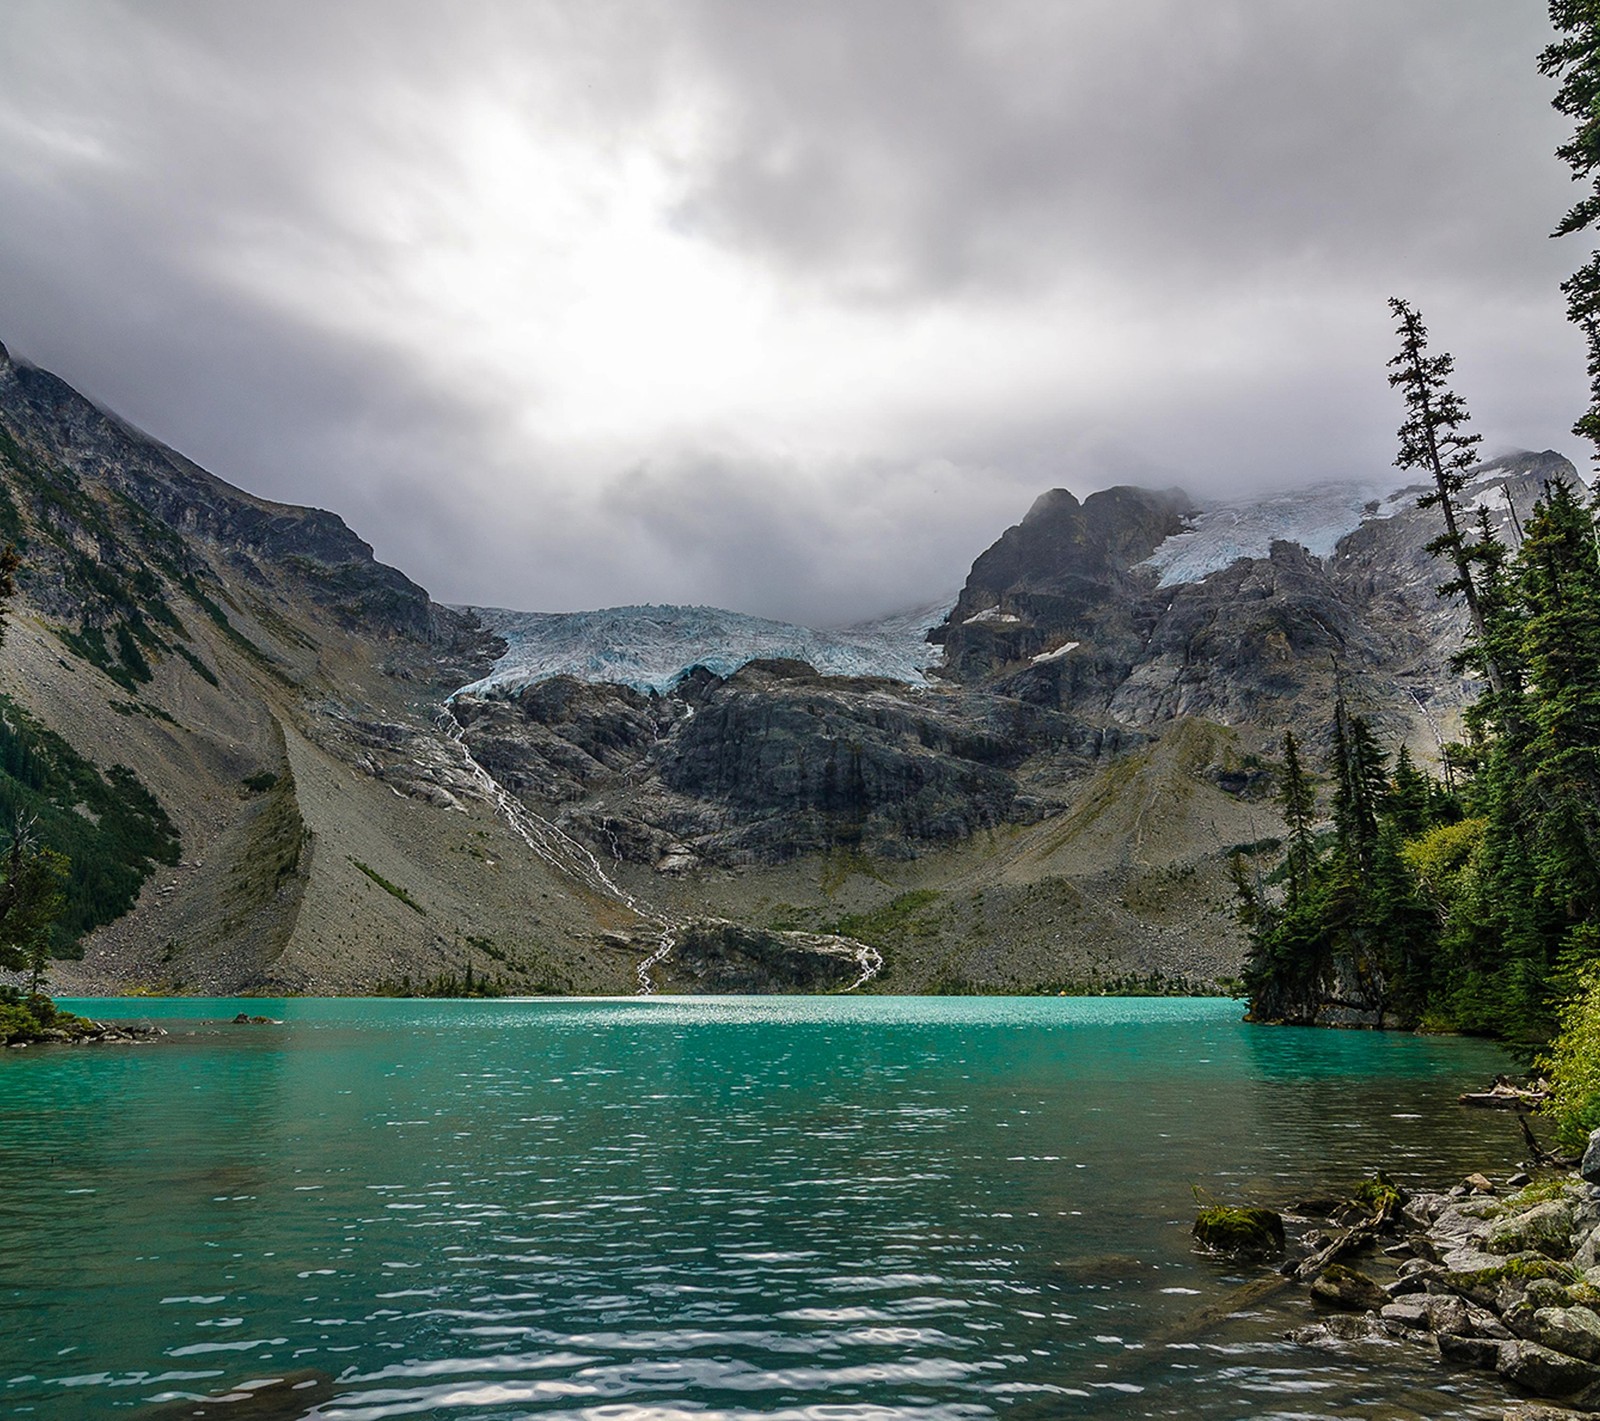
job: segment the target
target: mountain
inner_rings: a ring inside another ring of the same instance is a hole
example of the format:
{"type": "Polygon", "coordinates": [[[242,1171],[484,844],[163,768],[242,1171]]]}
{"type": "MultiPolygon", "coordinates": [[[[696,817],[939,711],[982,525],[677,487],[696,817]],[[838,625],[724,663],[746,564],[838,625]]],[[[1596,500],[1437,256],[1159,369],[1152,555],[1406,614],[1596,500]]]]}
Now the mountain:
{"type": "MultiPolygon", "coordinates": [[[[554,615],[439,606],[329,512],[270,503],[232,487],[41,372],[0,352],[0,534],[18,543],[24,566],[0,666],[0,807],[31,814],[79,860],[70,928],[84,955],[57,968],[60,987],[208,991],[361,991],[474,970],[521,990],[1045,990],[1150,980],[1212,982],[1237,972],[1242,942],[1229,914],[1227,852],[1281,832],[1271,796],[1282,728],[1294,724],[1314,764],[1336,681],[1388,739],[1430,759],[1476,688],[1445,669],[1464,632],[1460,612],[1434,598],[1433,522],[1406,494],[1329,486],[1303,498],[1205,505],[1175,490],[1050,491],[974,563],[954,604],[859,628],[819,632],[706,608],[639,607],[554,615]]],[[[1471,494],[1503,522],[1570,464],[1550,452],[1485,465],[1471,494]]]]}
{"type": "Polygon", "coordinates": [[[61,964],[59,984],[122,989],[330,991],[508,961],[559,988],[625,989],[632,970],[612,953],[546,949],[522,941],[531,897],[552,932],[591,933],[595,913],[560,874],[537,862],[502,875],[495,865],[524,855],[517,833],[475,794],[476,772],[433,720],[444,693],[484,673],[504,647],[469,616],[437,605],[329,512],[270,503],[231,487],[0,348],[0,534],[16,543],[24,562],[0,666],[0,806],[40,815],[41,834],[57,821],[109,830],[73,839],[75,908],[89,931],[81,964],[61,964]],[[126,802],[146,807],[143,818],[111,824],[104,808],[126,802]]]}

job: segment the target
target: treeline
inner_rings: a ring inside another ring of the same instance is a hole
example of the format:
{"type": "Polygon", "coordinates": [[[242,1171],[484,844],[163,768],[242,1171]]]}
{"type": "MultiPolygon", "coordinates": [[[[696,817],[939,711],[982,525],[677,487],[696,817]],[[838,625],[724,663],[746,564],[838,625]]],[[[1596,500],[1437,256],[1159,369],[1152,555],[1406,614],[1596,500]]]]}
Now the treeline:
{"type": "MultiPolygon", "coordinates": [[[[1443,782],[1420,769],[1403,746],[1391,759],[1367,722],[1338,699],[1332,710],[1331,827],[1322,827],[1301,744],[1286,736],[1279,799],[1288,829],[1282,861],[1262,876],[1237,854],[1232,869],[1250,942],[1244,981],[1255,1019],[1328,1020],[1328,1004],[1343,1002],[1383,1025],[1468,1031],[1549,1048],[1552,1063],[1568,1048],[1558,1033],[1591,1011],[1600,1034],[1600,512],[1591,498],[1561,479],[1549,480],[1523,522],[1508,504],[1509,542],[1481,504],[1470,521],[1461,503],[1478,437],[1466,432],[1467,410],[1449,388],[1450,357],[1428,355],[1425,329],[1409,305],[1396,301],[1402,345],[1391,379],[1405,394],[1408,411],[1398,465],[1428,472],[1433,487],[1420,503],[1439,508],[1443,530],[1430,548],[1453,575],[1438,590],[1465,603],[1471,631],[1456,668],[1476,670],[1485,687],[1465,717],[1466,739],[1445,749],[1443,782]]],[[[1600,1093],[1570,1105],[1571,1130],[1600,1123],[1600,1093]]]]}
{"type": "Polygon", "coordinates": [[[1282,859],[1272,873],[1258,878],[1242,854],[1232,864],[1251,944],[1244,978],[1254,1016],[1268,1020],[1307,1020],[1329,995],[1367,1004],[1388,1025],[1460,1030],[1540,1043],[1553,1034],[1562,1002],[1578,993],[1585,972],[1600,960],[1600,531],[1594,507],[1554,480],[1534,506],[1514,554],[1489,532],[1468,548],[1482,575],[1488,644],[1474,640],[1466,655],[1484,668],[1493,655],[1499,689],[1486,689],[1468,714],[1468,741],[1447,748],[1448,784],[1418,768],[1404,746],[1391,758],[1364,719],[1336,701],[1327,776],[1331,782],[1331,826],[1323,829],[1301,744],[1287,735],[1279,798],[1287,829],[1282,859]]]}

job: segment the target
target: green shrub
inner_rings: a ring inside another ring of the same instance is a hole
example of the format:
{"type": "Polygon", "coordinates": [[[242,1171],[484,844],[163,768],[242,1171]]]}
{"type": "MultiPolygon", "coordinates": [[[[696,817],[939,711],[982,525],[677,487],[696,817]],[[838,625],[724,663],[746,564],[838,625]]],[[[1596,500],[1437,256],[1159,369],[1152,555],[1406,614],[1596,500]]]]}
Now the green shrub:
{"type": "Polygon", "coordinates": [[[1551,1078],[1553,1093],[1541,1113],[1553,1122],[1558,1140],[1570,1147],[1582,1146],[1591,1131],[1600,1126],[1600,967],[1591,967],[1579,974],[1576,994],[1558,1011],[1558,1031],[1539,1065],[1551,1078]]]}

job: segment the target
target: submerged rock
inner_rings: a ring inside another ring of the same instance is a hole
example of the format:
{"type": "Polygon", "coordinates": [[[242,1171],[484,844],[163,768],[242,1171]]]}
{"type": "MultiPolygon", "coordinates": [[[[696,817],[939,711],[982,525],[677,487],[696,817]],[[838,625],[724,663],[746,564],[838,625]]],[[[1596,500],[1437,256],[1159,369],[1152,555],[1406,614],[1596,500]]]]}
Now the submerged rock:
{"type": "Polygon", "coordinates": [[[320,1415],[319,1406],[333,1397],[336,1388],[332,1375],[321,1370],[305,1369],[245,1382],[227,1391],[157,1403],[131,1413],[132,1421],[203,1421],[207,1418],[225,1418],[229,1421],[297,1421],[309,1415],[320,1415]]]}

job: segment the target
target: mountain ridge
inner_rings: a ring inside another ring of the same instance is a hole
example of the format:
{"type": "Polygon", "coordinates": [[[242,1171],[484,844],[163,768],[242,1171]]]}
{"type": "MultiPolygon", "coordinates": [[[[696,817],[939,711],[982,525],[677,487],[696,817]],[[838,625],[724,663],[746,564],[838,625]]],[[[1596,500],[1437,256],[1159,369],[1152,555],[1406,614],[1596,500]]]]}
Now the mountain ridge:
{"type": "MultiPolygon", "coordinates": [[[[854,962],[852,941],[881,959],[863,990],[1060,990],[1133,979],[1212,984],[1237,972],[1242,945],[1228,911],[1227,850],[1281,831],[1271,799],[1277,739],[1292,722],[1313,749],[1326,732],[1333,677],[1385,735],[1429,757],[1475,689],[1443,670],[1464,629],[1459,611],[1436,601],[1427,518],[1406,507],[1359,524],[1323,558],[1281,540],[1190,582],[1163,582],[1162,546],[1205,532],[1205,510],[1178,490],[1049,491],[975,563],[940,631],[946,662],[916,683],[867,660],[830,675],[791,655],[676,658],[666,679],[632,687],[556,673],[493,684],[490,670],[513,649],[472,611],[439,606],[331,513],[255,499],[104,412],[53,376],[0,357],[0,535],[20,542],[25,563],[0,670],[0,690],[103,769],[122,762],[157,797],[182,842],[177,864],[152,868],[132,912],[95,931],[58,979],[74,990],[360,991],[472,969],[521,990],[623,992],[644,985],[792,987],[808,941],[854,962]],[[675,941],[725,945],[673,959],[675,941]]],[[[1550,453],[1518,456],[1482,472],[1478,496],[1523,499],[1570,464],[1550,453]]]]}

